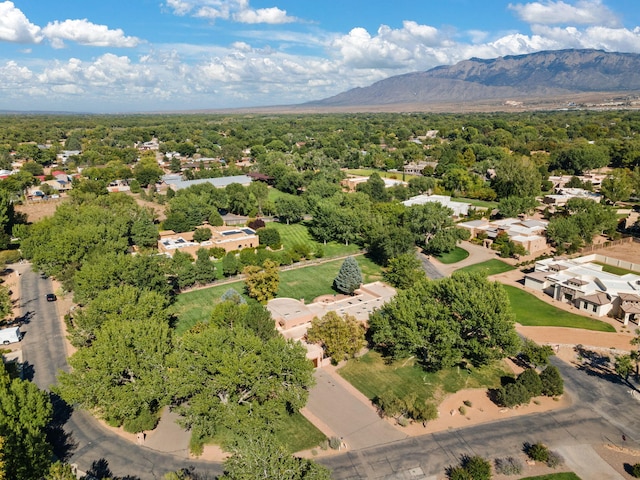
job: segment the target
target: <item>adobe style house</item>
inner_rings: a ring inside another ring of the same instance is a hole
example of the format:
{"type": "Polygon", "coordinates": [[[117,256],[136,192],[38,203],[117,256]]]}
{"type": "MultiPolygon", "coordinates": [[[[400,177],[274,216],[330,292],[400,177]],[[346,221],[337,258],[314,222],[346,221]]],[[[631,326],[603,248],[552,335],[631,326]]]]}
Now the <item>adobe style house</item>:
{"type": "Polygon", "coordinates": [[[351,296],[324,296],[309,304],[305,304],[304,300],[298,300],[291,298],[276,298],[269,301],[266,306],[275,321],[277,330],[286,338],[300,341],[307,349],[307,358],[313,361],[316,367],[321,366],[323,357],[323,350],[317,345],[306,344],[304,340],[307,330],[311,325],[312,320],[316,317],[320,318],[330,311],[334,311],[341,316],[348,314],[363,322],[367,322],[369,317],[373,310],[379,308],[396,295],[396,289],[382,282],[375,282],[363,285],[351,296]]]}
{"type": "Polygon", "coordinates": [[[181,174],[167,174],[162,177],[162,181],[170,188],[176,191],[187,188],[193,185],[208,183],[217,188],[224,188],[232,183],[236,183],[246,187],[251,184],[252,180],[249,176],[245,175],[230,176],[213,178],[189,180],[184,180],[181,174]]]}
{"type": "MultiPolygon", "coordinates": [[[[343,188],[350,192],[356,191],[358,185],[366,183],[370,178],[367,176],[349,176],[340,182],[343,188]]],[[[399,185],[406,186],[408,182],[404,182],[401,180],[393,179],[384,177],[382,179],[385,185],[385,188],[390,188],[394,186],[399,185]]]]}
{"type": "Polygon", "coordinates": [[[608,315],[621,319],[626,326],[631,321],[640,322],[640,275],[633,274],[617,275],[603,271],[603,266],[591,262],[604,260],[601,255],[590,255],[574,259],[546,259],[536,262],[534,272],[525,275],[525,287],[546,293],[556,300],[569,303],[586,313],[598,316],[608,315]]]}
{"type": "Polygon", "coordinates": [[[207,228],[212,232],[212,236],[209,240],[201,242],[195,242],[193,239],[194,232],[175,233],[174,231],[170,230],[160,232],[160,238],[158,241],[158,252],[172,257],[176,250],[190,254],[195,257],[197,251],[201,248],[222,248],[227,252],[240,250],[246,248],[256,248],[259,244],[259,239],[256,233],[253,229],[246,227],[232,227],[224,226],[218,227],[205,224],[197,228],[207,228]]]}
{"type": "Polygon", "coordinates": [[[457,226],[470,230],[471,238],[477,237],[481,233],[486,234],[488,242],[491,244],[500,233],[505,232],[513,243],[521,245],[532,255],[545,251],[548,247],[546,236],[547,221],[534,219],[526,220],[514,218],[510,218],[493,221],[480,220],[458,223],[457,226]]]}

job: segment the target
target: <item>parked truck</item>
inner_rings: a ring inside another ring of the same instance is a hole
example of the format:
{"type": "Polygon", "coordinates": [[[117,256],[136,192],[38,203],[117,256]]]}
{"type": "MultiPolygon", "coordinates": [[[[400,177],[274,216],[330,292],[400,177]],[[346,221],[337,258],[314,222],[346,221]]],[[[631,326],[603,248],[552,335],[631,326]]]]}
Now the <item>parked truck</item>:
{"type": "Polygon", "coordinates": [[[19,327],[13,327],[0,330],[0,343],[5,345],[21,341],[22,335],[19,327]]]}

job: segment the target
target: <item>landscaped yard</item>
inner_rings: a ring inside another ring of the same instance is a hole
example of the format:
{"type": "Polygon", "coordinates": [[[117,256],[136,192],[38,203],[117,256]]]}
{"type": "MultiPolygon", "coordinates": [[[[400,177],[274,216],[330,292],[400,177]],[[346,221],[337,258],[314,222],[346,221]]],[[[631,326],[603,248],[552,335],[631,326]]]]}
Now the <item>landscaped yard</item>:
{"type": "Polygon", "coordinates": [[[504,286],[509,296],[512,308],[516,316],[516,321],[522,325],[527,326],[548,326],[578,328],[589,330],[607,332],[615,332],[615,328],[609,324],[598,320],[571,313],[557,308],[539,299],[533,295],[519,288],[508,285],[504,286]]]}
{"type": "Polygon", "coordinates": [[[349,255],[357,252],[361,249],[356,244],[346,245],[342,243],[333,242],[329,242],[325,245],[315,241],[312,237],[307,227],[304,223],[289,224],[276,222],[270,222],[267,226],[276,228],[279,231],[284,247],[289,248],[297,244],[302,244],[307,245],[312,252],[316,252],[319,246],[323,249],[325,257],[330,257],[342,255],[349,255]]]}
{"type": "Polygon", "coordinates": [[[441,255],[436,257],[441,263],[446,264],[451,264],[456,263],[463,260],[469,256],[469,252],[465,250],[460,247],[455,247],[451,252],[445,253],[441,255]]]}
{"type": "MultiPolygon", "coordinates": [[[[307,303],[320,295],[336,293],[331,286],[344,260],[340,259],[320,264],[280,272],[280,286],[278,292],[278,297],[304,298],[307,303]]],[[[231,287],[244,296],[244,281],[240,281],[223,285],[215,285],[209,288],[189,292],[179,295],[175,307],[175,313],[178,320],[175,332],[179,335],[197,323],[208,319],[213,306],[224,293],[231,287]]],[[[358,255],[356,258],[361,269],[365,283],[381,280],[382,276],[380,267],[363,255],[358,255]]]]}
{"type": "MultiPolygon", "coordinates": [[[[382,178],[388,178],[402,180],[403,174],[402,172],[390,172],[382,171],[374,169],[361,169],[350,169],[346,170],[347,175],[362,176],[369,176],[376,171],[382,178]]],[[[411,178],[417,177],[417,175],[413,175],[405,174],[405,180],[407,181],[411,178]]]]}
{"type": "Polygon", "coordinates": [[[514,267],[500,260],[496,259],[491,259],[491,260],[461,268],[456,272],[469,272],[480,273],[485,276],[489,276],[506,272],[514,270],[514,267]]]}
{"type": "Polygon", "coordinates": [[[491,201],[486,201],[477,199],[473,199],[461,197],[452,197],[452,200],[471,204],[472,206],[492,209],[497,208],[499,202],[491,201]]]}
{"type": "Polygon", "coordinates": [[[388,364],[379,352],[371,351],[360,358],[349,360],[346,365],[339,370],[339,374],[371,400],[382,393],[390,391],[400,398],[406,398],[413,396],[418,399],[437,405],[448,394],[467,388],[494,388],[500,386],[500,378],[509,374],[508,368],[501,362],[481,368],[468,370],[457,368],[446,369],[435,373],[425,372],[413,359],[399,360],[388,364]]]}

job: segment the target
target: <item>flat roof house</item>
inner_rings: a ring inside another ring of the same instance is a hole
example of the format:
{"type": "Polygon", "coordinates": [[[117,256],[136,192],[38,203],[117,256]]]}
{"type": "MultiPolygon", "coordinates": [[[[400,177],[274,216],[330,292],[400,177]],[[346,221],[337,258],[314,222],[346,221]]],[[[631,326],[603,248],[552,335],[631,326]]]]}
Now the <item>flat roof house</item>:
{"type": "Polygon", "coordinates": [[[482,220],[476,220],[457,224],[458,226],[469,230],[472,238],[477,237],[479,233],[484,232],[489,240],[493,241],[501,232],[505,232],[509,237],[511,241],[522,246],[532,255],[546,250],[548,247],[546,236],[547,221],[533,219],[525,220],[514,218],[509,218],[494,221],[482,220]]]}
{"type": "Polygon", "coordinates": [[[525,275],[525,287],[546,293],[556,300],[572,304],[586,313],[602,316],[610,314],[623,320],[625,326],[630,321],[638,322],[640,318],[640,275],[631,273],[623,275],[617,275],[603,271],[603,266],[591,262],[595,256],[591,255],[574,259],[552,258],[546,259],[536,262],[534,272],[525,275]]]}
{"type": "Polygon", "coordinates": [[[453,216],[460,217],[467,216],[471,204],[462,202],[452,201],[450,196],[438,195],[427,195],[423,194],[409,198],[408,200],[401,202],[407,207],[415,205],[422,205],[433,202],[438,203],[453,210],[453,216]]]}
{"type": "Polygon", "coordinates": [[[256,233],[253,229],[246,227],[229,227],[227,226],[217,227],[205,224],[197,228],[207,228],[212,232],[212,236],[209,240],[202,242],[197,242],[193,240],[194,232],[175,233],[174,231],[170,230],[160,232],[160,238],[158,241],[158,251],[163,254],[171,256],[178,250],[189,254],[195,257],[197,250],[201,248],[213,248],[217,247],[222,248],[227,252],[239,250],[246,248],[256,248],[259,244],[259,239],[256,233]]]}

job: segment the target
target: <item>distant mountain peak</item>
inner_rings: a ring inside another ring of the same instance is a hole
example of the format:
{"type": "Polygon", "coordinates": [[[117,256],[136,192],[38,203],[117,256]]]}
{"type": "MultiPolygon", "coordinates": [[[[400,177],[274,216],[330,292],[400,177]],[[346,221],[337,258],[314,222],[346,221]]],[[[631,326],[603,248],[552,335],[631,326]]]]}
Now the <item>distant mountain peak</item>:
{"type": "Polygon", "coordinates": [[[551,51],[544,51],[520,55],[512,55],[490,59],[471,58],[449,66],[439,66],[424,72],[416,72],[395,76],[379,81],[368,87],[359,87],[326,99],[305,104],[324,107],[374,105],[449,103],[520,98],[549,97],[574,93],[599,92],[640,92],[640,54],[609,52],[593,49],[567,49],[551,51]]]}

